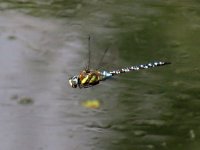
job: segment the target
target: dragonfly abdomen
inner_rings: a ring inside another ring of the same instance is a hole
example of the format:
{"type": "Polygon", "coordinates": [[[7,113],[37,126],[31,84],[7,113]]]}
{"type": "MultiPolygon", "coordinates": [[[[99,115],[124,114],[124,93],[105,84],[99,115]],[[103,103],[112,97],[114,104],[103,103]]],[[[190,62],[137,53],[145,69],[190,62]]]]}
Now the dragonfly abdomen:
{"type": "Polygon", "coordinates": [[[132,71],[136,71],[144,69],[152,68],[154,67],[163,66],[171,63],[169,62],[164,62],[161,61],[157,62],[152,62],[145,64],[144,64],[133,66],[128,67],[117,70],[115,70],[108,73],[112,74],[112,76],[123,73],[131,72],[132,71]]]}

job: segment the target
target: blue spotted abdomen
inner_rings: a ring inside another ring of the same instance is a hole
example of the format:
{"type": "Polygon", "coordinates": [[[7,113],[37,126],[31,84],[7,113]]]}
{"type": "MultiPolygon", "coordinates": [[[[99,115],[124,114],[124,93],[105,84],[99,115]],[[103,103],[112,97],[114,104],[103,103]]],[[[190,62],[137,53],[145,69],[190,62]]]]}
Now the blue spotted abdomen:
{"type": "Polygon", "coordinates": [[[108,72],[113,75],[112,76],[123,73],[125,73],[133,71],[137,71],[139,70],[151,68],[155,67],[162,66],[169,64],[172,64],[169,62],[155,61],[156,62],[152,62],[145,64],[138,65],[124,68],[117,70],[112,71],[108,72]]]}

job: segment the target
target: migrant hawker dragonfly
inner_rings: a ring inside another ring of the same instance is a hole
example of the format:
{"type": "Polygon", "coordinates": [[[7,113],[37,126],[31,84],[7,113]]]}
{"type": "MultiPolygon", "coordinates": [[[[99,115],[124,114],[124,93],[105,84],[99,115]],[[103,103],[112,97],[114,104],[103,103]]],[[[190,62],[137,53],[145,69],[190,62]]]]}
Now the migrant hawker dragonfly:
{"type": "MultiPolygon", "coordinates": [[[[156,67],[166,65],[171,63],[169,62],[157,61],[151,62],[144,64],[137,65],[123,68],[117,70],[109,71],[100,71],[97,69],[90,69],[90,37],[89,35],[88,41],[89,53],[88,66],[82,71],[77,75],[73,76],[69,78],[69,83],[72,88],[78,88],[76,87],[82,88],[86,88],[91,87],[98,84],[102,81],[104,81],[117,75],[134,71],[156,67]]],[[[100,62],[100,64],[103,59],[108,49],[106,49],[103,56],[102,57],[100,62]]]]}

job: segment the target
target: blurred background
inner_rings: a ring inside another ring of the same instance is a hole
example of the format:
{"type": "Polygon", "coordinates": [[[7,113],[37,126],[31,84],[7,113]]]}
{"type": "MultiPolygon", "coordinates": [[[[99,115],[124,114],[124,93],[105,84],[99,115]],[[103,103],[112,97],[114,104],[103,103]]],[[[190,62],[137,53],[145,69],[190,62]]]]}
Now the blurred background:
{"type": "Polygon", "coordinates": [[[200,2],[196,0],[164,0],[81,0],[0,0],[0,149],[5,150],[95,150],[179,150],[200,150],[200,63],[199,59],[200,55],[200,2]],[[105,59],[106,65],[101,69],[117,69],[121,67],[129,66],[156,60],[171,61],[172,65],[121,75],[115,79],[104,82],[92,88],[84,89],[72,89],[68,83],[68,78],[79,73],[88,63],[88,35],[91,35],[91,66],[95,67],[106,47],[111,47],[105,59]],[[82,103],[88,100],[96,100],[101,104],[97,110],[82,106],[82,103]]]}

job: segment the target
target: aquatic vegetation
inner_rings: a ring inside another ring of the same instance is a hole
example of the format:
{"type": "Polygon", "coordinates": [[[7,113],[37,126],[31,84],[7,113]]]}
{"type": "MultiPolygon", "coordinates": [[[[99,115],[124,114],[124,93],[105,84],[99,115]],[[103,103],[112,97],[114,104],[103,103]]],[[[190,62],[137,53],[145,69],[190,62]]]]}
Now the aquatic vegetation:
{"type": "Polygon", "coordinates": [[[100,108],[101,104],[100,104],[99,100],[93,99],[95,100],[87,100],[82,103],[82,107],[83,106],[87,108],[91,108],[96,109],[100,108]]]}
{"type": "Polygon", "coordinates": [[[29,97],[23,96],[25,97],[21,97],[18,101],[18,104],[26,105],[31,104],[34,102],[32,98],[30,97],[29,97]]]}

